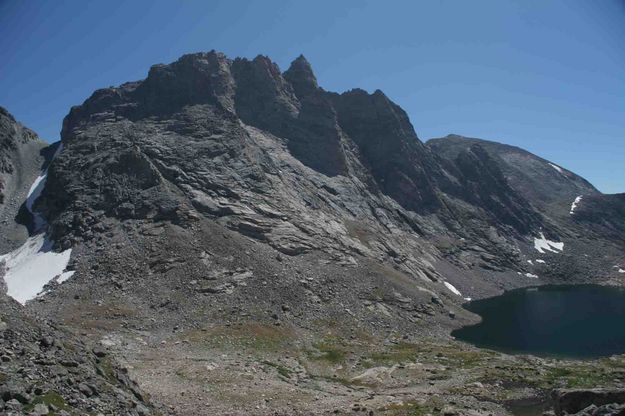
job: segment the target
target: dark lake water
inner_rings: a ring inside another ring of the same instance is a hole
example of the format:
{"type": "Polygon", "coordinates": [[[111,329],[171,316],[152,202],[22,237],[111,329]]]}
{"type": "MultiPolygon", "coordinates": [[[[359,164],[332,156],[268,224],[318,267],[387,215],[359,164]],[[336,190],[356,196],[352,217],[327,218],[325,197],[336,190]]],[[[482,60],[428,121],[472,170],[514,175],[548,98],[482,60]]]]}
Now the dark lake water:
{"type": "Polygon", "coordinates": [[[481,316],[483,321],[476,325],[461,328],[451,333],[454,337],[478,346],[510,353],[527,353],[541,356],[554,356],[578,358],[591,358],[625,353],[625,289],[593,285],[579,285],[563,286],[559,285],[520,289],[507,292],[500,296],[466,303],[465,308],[481,316]]]}

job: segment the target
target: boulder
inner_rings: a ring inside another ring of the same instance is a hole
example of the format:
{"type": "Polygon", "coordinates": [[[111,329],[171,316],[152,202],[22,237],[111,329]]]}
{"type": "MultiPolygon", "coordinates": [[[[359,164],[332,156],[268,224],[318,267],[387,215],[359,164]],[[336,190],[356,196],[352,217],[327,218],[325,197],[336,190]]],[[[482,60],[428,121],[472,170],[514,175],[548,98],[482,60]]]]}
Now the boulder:
{"type": "MultiPolygon", "coordinates": [[[[614,390],[598,388],[599,389],[557,389],[553,391],[551,395],[554,403],[554,409],[557,416],[569,415],[584,411],[592,405],[598,406],[602,406],[610,404],[625,404],[625,389],[614,390]]],[[[595,413],[582,413],[581,415],[589,414],[594,415],[595,413]]],[[[609,415],[613,413],[606,413],[609,415]]]]}

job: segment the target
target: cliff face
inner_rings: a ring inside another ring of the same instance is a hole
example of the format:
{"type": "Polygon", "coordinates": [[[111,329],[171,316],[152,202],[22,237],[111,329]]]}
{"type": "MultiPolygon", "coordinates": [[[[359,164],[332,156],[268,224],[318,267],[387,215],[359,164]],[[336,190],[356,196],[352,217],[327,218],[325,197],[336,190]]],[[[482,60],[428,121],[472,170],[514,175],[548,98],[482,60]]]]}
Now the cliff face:
{"type": "Polygon", "coordinates": [[[20,210],[31,186],[40,172],[45,160],[42,150],[47,146],[33,131],[25,127],[15,120],[13,116],[6,110],[0,106],[0,221],[2,225],[2,231],[0,235],[0,252],[4,253],[18,247],[28,236],[28,228],[18,222],[25,224],[29,221],[28,217],[22,217],[25,213],[20,210]]]}
{"type": "MultiPolygon", "coordinates": [[[[482,169],[475,171],[468,187],[462,161],[443,161],[419,140],[405,112],[379,91],[369,94],[359,89],[340,94],[328,93],[318,86],[310,65],[303,57],[298,57],[284,74],[266,57],[258,57],[251,61],[244,59],[229,60],[222,54],[211,52],[185,56],[172,64],[153,66],[146,80],[96,92],[81,106],[73,108],[64,122],[62,141],[78,149],[96,140],[88,132],[96,126],[110,137],[98,139],[98,149],[109,147],[114,142],[139,145],[135,157],[151,156],[146,152],[140,125],[179,134],[176,144],[184,148],[192,137],[204,146],[220,147],[239,163],[257,172],[251,180],[261,180],[270,170],[271,160],[261,161],[266,146],[250,137],[249,129],[257,129],[260,134],[273,136],[286,147],[288,154],[316,173],[328,178],[349,182],[352,191],[365,191],[376,198],[389,197],[410,215],[436,215],[438,220],[458,232],[463,228],[455,219],[469,215],[484,227],[511,227],[520,236],[541,225],[540,215],[524,203],[511,187],[507,187],[502,173],[495,166],[487,170],[486,177],[481,177],[482,169]]],[[[494,165],[484,153],[479,162],[494,165]]],[[[60,206],[71,202],[56,200],[49,203],[60,206]]],[[[211,156],[210,163],[221,163],[211,156]]],[[[229,184],[223,183],[222,188],[233,188],[229,184]]],[[[123,197],[112,202],[122,204],[123,197]]],[[[164,172],[155,165],[155,171],[164,172]]]]}

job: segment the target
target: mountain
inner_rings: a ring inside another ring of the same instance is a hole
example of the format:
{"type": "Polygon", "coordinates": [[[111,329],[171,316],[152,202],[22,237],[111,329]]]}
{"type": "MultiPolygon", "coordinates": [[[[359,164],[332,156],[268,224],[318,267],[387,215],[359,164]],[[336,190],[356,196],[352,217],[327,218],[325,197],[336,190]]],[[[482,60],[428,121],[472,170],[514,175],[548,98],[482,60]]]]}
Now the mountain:
{"type": "Polygon", "coordinates": [[[503,173],[508,184],[543,217],[544,224],[564,239],[567,235],[571,240],[572,256],[564,256],[568,264],[561,270],[552,272],[562,277],[574,274],[591,274],[610,275],[605,272],[610,263],[586,265],[604,256],[603,252],[608,250],[610,259],[620,259],[625,229],[623,222],[624,216],[623,194],[603,195],[586,180],[565,168],[516,147],[489,141],[455,135],[450,135],[444,138],[428,140],[427,144],[434,152],[449,160],[456,160],[461,153],[474,146],[479,146],[485,150],[503,173]]]}
{"type": "MultiPolygon", "coordinates": [[[[33,170],[19,168],[33,180],[39,174],[44,184],[28,199],[25,184],[15,196],[29,230],[2,252],[7,291],[33,315],[46,317],[91,345],[106,345],[108,354],[128,364],[129,373],[146,390],[177,414],[326,414],[365,399],[389,410],[400,385],[390,373],[398,370],[408,389],[406,401],[423,400],[423,388],[409,384],[453,365],[459,384],[468,376],[459,361],[470,355],[488,361],[483,351],[452,343],[448,335],[453,328],[476,321],[476,317],[460,306],[466,299],[495,295],[503,289],[556,282],[620,281],[624,253],[622,199],[600,193],[586,181],[567,170],[520,149],[481,140],[453,136],[422,143],[405,112],[379,90],[372,93],[357,89],[338,94],[320,88],[309,62],[300,55],[284,73],[268,57],[230,59],[219,52],[187,54],[171,64],[152,65],[145,79],[95,91],[83,104],[72,108],[62,123],[61,142],[41,151],[40,143],[27,152],[33,170]],[[37,283],[25,275],[30,264],[44,265],[36,269],[37,283]],[[410,370],[401,361],[411,359],[410,370]]],[[[468,409],[505,415],[503,408],[464,390],[454,393],[455,401],[468,409]]],[[[429,390],[443,389],[439,379],[431,377],[429,390]]],[[[502,362],[517,368],[514,358],[501,357],[502,362]]],[[[17,224],[2,224],[3,233],[17,224]]]]}
{"type": "Polygon", "coordinates": [[[510,186],[524,198],[543,213],[557,216],[568,215],[571,203],[578,195],[599,195],[599,191],[587,181],[574,173],[566,169],[517,147],[480,139],[471,138],[455,135],[449,135],[444,138],[428,140],[427,144],[434,152],[448,159],[455,159],[462,151],[475,145],[482,147],[493,159],[501,170],[510,186]]]}

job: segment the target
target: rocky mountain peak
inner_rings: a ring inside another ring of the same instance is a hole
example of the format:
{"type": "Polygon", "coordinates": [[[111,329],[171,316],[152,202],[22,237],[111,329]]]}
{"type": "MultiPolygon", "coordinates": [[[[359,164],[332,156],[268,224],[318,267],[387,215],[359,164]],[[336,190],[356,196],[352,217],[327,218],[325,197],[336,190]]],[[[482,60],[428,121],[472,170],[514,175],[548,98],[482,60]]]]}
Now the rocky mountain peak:
{"type": "Polygon", "coordinates": [[[235,106],[237,115],[246,123],[263,128],[275,130],[281,124],[280,120],[296,118],[299,113],[301,106],[293,91],[292,87],[283,77],[279,67],[266,56],[259,55],[251,61],[244,58],[238,58],[233,61],[231,68],[233,79],[236,85],[235,106]]]}
{"type": "MultiPolygon", "coordinates": [[[[176,134],[178,147],[183,141],[192,154],[191,144],[203,137],[201,146],[215,147],[208,154],[227,154],[236,164],[236,171],[220,178],[218,188],[230,195],[236,187],[230,182],[235,178],[244,182],[246,189],[264,189],[269,175],[279,170],[282,163],[267,157],[266,142],[255,142],[259,136],[269,135],[278,140],[290,156],[317,174],[352,182],[353,189],[365,189],[373,195],[387,197],[411,215],[435,215],[444,226],[460,233],[468,232],[458,218],[471,217],[482,227],[491,226],[515,230],[515,236],[531,234],[546,225],[523,181],[518,181],[513,173],[518,171],[550,176],[556,192],[545,190],[553,195],[561,193],[556,202],[561,203],[580,189],[590,189],[568,172],[561,174],[547,163],[538,162],[526,153],[514,151],[495,152],[488,142],[450,135],[441,142],[434,140],[425,145],[419,138],[406,112],[379,89],[372,93],[356,88],[338,95],[319,88],[310,64],[304,56],[298,56],[284,73],[269,57],[260,55],[252,59],[238,58],[231,60],[221,53],[212,51],[186,55],[171,64],[153,66],[145,80],[96,91],[83,105],[73,108],[66,119],[63,140],[74,138],[74,131],[85,139],[78,147],[101,146],[103,127],[120,143],[130,141],[138,147],[132,157],[139,172],[120,171],[120,165],[129,155],[119,154],[120,162],[107,168],[116,174],[130,175],[144,193],[153,184],[164,189],[177,186],[182,174],[162,167],[177,160],[173,155],[163,159],[162,146],[169,147],[164,138],[144,140],[140,129],[156,129],[165,135],[176,134]],[[153,115],[169,126],[154,125],[153,115]],[[564,193],[562,186],[569,183],[578,183],[564,193]],[[531,167],[525,168],[523,160],[531,160],[531,167]],[[152,178],[145,183],[137,180],[144,177],[152,178]],[[259,132],[250,133],[251,127],[259,132]]],[[[109,195],[95,205],[114,215],[128,210],[117,205],[130,198],[136,217],[161,217],[160,200],[146,205],[146,198],[139,200],[114,184],[109,195]]],[[[225,169],[223,159],[211,160],[214,169],[225,169]]],[[[52,168],[51,183],[59,179],[52,168]]],[[[421,226],[412,222],[410,228],[421,230],[421,226]]],[[[59,183],[59,196],[66,186],[59,183]]]]}
{"type": "Polygon", "coordinates": [[[14,117],[10,114],[8,110],[1,106],[0,107],[0,116],[3,116],[8,118],[13,121],[15,121],[14,117]]]}
{"type": "Polygon", "coordinates": [[[144,111],[160,113],[173,111],[185,105],[202,104],[217,104],[225,110],[230,112],[234,111],[234,84],[230,71],[230,61],[221,53],[213,51],[205,53],[186,54],[176,61],[168,65],[156,65],[151,67],[147,78],[137,88],[133,94],[140,106],[144,107],[144,111]]]}
{"type": "Polygon", "coordinates": [[[317,90],[319,87],[311,65],[303,55],[301,55],[292,62],[288,70],[284,72],[284,78],[290,82],[294,89],[297,96],[300,97],[308,95],[317,90]]]}

